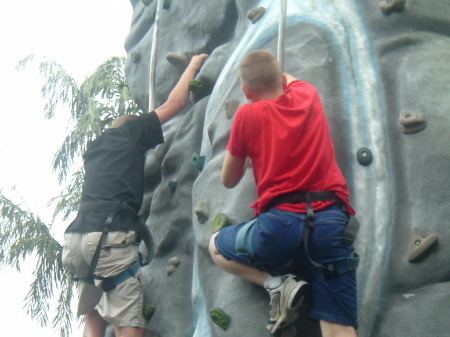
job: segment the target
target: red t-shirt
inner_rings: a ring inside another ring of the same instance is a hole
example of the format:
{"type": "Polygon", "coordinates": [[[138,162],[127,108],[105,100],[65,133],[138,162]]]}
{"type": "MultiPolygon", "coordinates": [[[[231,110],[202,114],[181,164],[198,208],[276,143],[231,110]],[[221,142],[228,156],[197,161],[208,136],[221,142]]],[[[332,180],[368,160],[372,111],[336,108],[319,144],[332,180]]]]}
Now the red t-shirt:
{"type": "MultiPolygon", "coordinates": [[[[285,93],[273,100],[263,100],[250,104],[245,104],[237,111],[233,124],[229,141],[227,148],[233,156],[241,158],[251,157],[257,188],[258,200],[251,205],[255,210],[256,216],[264,211],[264,207],[276,196],[294,191],[333,191],[344,202],[347,211],[351,214],[355,213],[349,202],[349,195],[347,183],[335,159],[335,152],[329,129],[328,121],[323,109],[320,97],[317,91],[311,84],[301,81],[293,81],[288,86],[285,93]]],[[[276,207],[280,209],[295,212],[306,212],[306,206],[303,202],[299,204],[283,204],[276,207]]],[[[313,202],[313,210],[319,210],[327,207],[334,202],[313,202]]]]}

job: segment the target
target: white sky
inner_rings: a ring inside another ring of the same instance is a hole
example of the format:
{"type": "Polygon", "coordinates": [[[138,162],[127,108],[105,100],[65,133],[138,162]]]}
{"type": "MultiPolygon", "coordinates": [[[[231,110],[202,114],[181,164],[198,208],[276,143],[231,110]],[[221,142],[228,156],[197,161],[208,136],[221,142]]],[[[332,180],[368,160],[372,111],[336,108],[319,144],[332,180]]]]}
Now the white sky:
{"type": "MultiPolygon", "coordinates": [[[[132,7],[129,0],[80,0],[76,1],[58,0],[30,0],[12,1],[0,1],[0,187],[5,195],[19,203],[18,194],[23,198],[22,206],[27,207],[42,218],[44,222],[50,223],[53,209],[46,206],[48,200],[60,191],[56,175],[52,171],[52,158],[66,134],[65,125],[68,115],[67,109],[60,109],[60,114],[55,120],[47,121],[44,117],[44,102],[39,93],[44,80],[38,76],[36,68],[32,66],[22,71],[15,70],[19,60],[29,55],[45,56],[58,62],[77,80],[78,85],[102,63],[112,56],[125,56],[124,43],[131,23],[132,7]],[[17,194],[10,192],[11,186],[16,186],[17,194]]],[[[34,267],[29,262],[19,275],[15,270],[6,268],[0,269],[0,323],[2,336],[58,337],[58,333],[49,328],[42,328],[26,314],[23,301],[28,291],[28,287],[32,280],[31,273],[34,267]]],[[[66,224],[54,224],[54,234],[60,243],[66,224]]],[[[81,337],[81,331],[74,331],[73,336],[81,337]]],[[[54,315],[50,312],[50,322],[54,315]]]]}

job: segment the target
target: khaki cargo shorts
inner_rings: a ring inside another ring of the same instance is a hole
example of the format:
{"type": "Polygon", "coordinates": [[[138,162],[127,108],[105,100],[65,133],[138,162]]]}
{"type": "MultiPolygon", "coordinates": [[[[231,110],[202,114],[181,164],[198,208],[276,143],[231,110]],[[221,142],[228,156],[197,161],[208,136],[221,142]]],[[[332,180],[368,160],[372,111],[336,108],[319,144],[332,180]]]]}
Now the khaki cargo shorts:
{"type": "MultiPolygon", "coordinates": [[[[130,277],[111,291],[105,292],[100,288],[101,281],[96,280],[96,286],[80,281],[79,285],[79,298],[77,314],[84,315],[95,309],[106,321],[114,326],[145,328],[145,320],[143,316],[143,284],[141,280],[141,274],[140,270],[134,277],[130,277]]],[[[114,276],[125,270],[138,258],[139,251],[135,231],[108,233],[107,240],[101,251],[95,274],[102,277],[109,277],[114,276]]],[[[93,232],[91,233],[65,233],[64,238],[64,243],[62,259],[64,266],[72,273],[80,277],[84,277],[88,275],[90,263],[97,247],[102,232],[93,232]]]]}

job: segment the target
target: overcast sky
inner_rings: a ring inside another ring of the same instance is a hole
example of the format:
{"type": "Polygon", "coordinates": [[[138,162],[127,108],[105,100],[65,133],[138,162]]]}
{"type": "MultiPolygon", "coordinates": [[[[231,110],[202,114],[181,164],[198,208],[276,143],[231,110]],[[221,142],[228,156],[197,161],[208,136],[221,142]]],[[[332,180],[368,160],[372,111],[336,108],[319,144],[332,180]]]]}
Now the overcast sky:
{"type": "MultiPolygon", "coordinates": [[[[68,117],[68,110],[59,109],[60,114],[50,122],[44,118],[44,104],[39,92],[44,80],[38,76],[36,68],[30,67],[23,71],[15,71],[19,60],[29,55],[44,56],[61,64],[77,81],[78,85],[102,63],[112,56],[127,56],[123,45],[131,23],[132,8],[129,0],[80,0],[76,1],[58,0],[23,0],[19,1],[1,1],[0,6],[0,117],[0,188],[4,194],[40,216],[45,223],[50,223],[53,209],[46,207],[47,201],[58,193],[60,188],[51,167],[52,158],[66,134],[65,124],[68,117]],[[17,193],[10,191],[15,185],[17,193]]],[[[28,287],[31,281],[32,265],[25,265],[21,274],[11,269],[0,269],[0,323],[2,336],[55,337],[59,335],[50,328],[40,328],[26,313],[23,300],[28,292],[28,287]]],[[[66,224],[54,224],[54,234],[60,242],[66,224]]],[[[75,331],[74,336],[81,337],[81,331],[75,331]]]]}

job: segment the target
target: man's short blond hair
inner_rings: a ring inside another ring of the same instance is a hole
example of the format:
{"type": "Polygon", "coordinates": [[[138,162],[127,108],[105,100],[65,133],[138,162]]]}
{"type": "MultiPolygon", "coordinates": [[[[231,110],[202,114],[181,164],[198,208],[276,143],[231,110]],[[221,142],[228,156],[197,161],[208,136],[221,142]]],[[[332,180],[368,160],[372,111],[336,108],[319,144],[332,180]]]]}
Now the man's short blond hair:
{"type": "Polygon", "coordinates": [[[117,128],[126,123],[127,121],[138,118],[140,116],[136,115],[128,114],[129,115],[125,115],[121,116],[114,120],[114,121],[111,126],[111,128],[117,128]]]}
{"type": "Polygon", "coordinates": [[[262,50],[258,50],[252,52],[245,56],[240,65],[239,72],[242,84],[252,90],[270,91],[279,89],[282,85],[282,75],[280,66],[275,55],[270,52],[262,50]]]}

